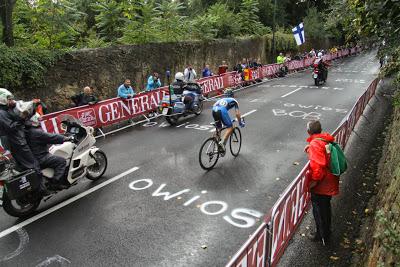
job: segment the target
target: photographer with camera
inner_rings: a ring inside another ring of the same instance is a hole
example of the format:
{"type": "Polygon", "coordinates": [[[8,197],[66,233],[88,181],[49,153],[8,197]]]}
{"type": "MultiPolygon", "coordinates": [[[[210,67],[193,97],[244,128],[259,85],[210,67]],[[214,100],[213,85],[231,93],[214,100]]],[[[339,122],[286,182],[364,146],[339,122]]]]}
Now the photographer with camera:
{"type": "Polygon", "coordinates": [[[148,80],[146,88],[146,91],[151,91],[156,89],[162,86],[160,81],[159,74],[156,72],[154,72],[152,76],[151,74],[148,80]]]}
{"type": "Polygon", "coordinates": [[[191,64],[190,63],[184,71],[184,76],[185,82],[192,83],[194,83],[197,76],[196,71],[193,69],[191,64]]]}

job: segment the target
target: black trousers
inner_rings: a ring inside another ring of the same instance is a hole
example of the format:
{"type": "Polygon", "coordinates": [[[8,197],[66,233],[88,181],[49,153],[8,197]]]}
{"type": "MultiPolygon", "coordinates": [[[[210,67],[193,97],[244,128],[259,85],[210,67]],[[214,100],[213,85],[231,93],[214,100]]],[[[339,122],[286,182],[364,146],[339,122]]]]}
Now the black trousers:
{"type": "Polygon", "coordinates": [[[317,236],[326,240],[330,238],[331,232],[331,196],[321,195],[311,193],[311,199],[313,210],[313,215],[315,220],[317,232],[317,236]]]}
{"type": "Polygon", "coordinates": [[[66,168],[66,160],[63,158],[58,156],[52,155],[47,155],[46,157],[40,160],[40,165],[41,169],[50,168],[54,169],[54,175],[52,179],[56,182],[61,182],[64,177],[64,175],[66,168]]]}

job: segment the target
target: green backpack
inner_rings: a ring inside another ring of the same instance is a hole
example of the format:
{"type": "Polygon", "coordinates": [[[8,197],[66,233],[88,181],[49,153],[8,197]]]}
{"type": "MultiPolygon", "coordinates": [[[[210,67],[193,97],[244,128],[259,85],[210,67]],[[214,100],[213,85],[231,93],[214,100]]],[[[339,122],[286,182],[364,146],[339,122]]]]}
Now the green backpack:
{"type": "Polygon", "coordinates": [[[324,139],[320,138],[316,138],[316,139],[321,140],[329,144],[330,158],[330,168],[329,168],[331,173],[336,176],[339,176],[345,172],[347,168],[347,161],[343,151],[340,146],[340,145],[334,142],[328,142],[324,139]]]}

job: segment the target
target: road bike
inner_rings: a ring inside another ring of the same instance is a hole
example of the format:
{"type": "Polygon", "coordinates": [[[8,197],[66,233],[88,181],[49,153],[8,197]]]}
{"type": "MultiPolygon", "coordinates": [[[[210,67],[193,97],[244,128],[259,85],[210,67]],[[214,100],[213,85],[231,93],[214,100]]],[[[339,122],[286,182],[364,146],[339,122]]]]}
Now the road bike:
{"type": "MultiPolygon", "coordinates": [[[[211,170],[215,166],[218,161],[219,157],[225,156],[226,151],[223,151],[219,144],[221,140],[221,134],[223,130],[227,129],[227,127],[219,128],[217,127],[218,123],[214,122],[210,124],[215,126],[215,131],[212,136],[205,140],[202,145],[199,152],[199,162],[201,167],[205,170],[211,170]]],[[[231,121],[234,123],[233,127],[233,131],[229,139],[229,149],[231,153],[234,157],[238,156],[241,148],[242,138],[241,132],[239,128],[236,123],[236,119],[231,121]]]]}

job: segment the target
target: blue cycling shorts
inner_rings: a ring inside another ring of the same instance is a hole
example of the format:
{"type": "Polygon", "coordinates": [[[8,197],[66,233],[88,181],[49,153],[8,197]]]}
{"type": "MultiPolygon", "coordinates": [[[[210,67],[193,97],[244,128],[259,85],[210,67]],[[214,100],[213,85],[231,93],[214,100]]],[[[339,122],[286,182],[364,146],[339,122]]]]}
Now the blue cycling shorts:
{"type": "Polygon", "coordinates": [[[217,127],[219,128],[223,128],[222,127],[221,123],[228,128],[233,127],[232,119],[230,118],[228,110],[225,108],[217,107],[213,107],[213,109],[212,114],[214,119],[217,123],[217,127]]]}

